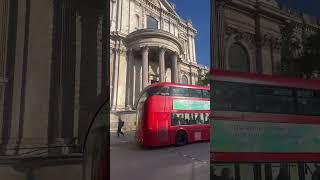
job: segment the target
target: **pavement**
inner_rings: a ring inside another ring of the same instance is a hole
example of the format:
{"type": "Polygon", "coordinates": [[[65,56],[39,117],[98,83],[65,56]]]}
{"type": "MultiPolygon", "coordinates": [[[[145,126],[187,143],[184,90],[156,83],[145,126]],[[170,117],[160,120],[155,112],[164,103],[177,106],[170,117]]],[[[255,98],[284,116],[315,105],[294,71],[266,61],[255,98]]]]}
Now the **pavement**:
{"type": "Polygon", "coordinates": [[[110,133],[110,164],[111,180],[189,180],[204,180],[209,179],[210,170],[209,169],[210,164],[209,157],[209,142],[202,142],[190,144],[181,147],[171,146],[156,148],[145,148],[136,144],[134,138],[135,131],[131,131],[129,132],[125,132],[125,136],[117,137],[116,133],[110,133]]]}

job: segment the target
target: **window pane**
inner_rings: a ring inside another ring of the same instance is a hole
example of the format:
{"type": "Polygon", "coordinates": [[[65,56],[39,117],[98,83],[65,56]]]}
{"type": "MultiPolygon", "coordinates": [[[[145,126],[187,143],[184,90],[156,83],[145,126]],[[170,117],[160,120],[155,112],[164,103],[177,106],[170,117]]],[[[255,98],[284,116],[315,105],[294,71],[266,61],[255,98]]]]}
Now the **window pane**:
{"type": "Polygon", "coordinates": [[[206,124],[210,124],[209,119],[209,113],[204,113],[204,123],[206,124]]]}
{"type": "Polygon", "coordinates": [[[169,87],[152,87],[154,88],[150,88],[147,92],[149,96],[154,95],[169,95],[169,87]]]}
{"type": "Polygon", "coordinates": [[[176,96],[189,97],[189,90],[186,88],[182,88],[172,87],[171,90],[171,96],[176,96]]]}
{"type": "Polygon", "coordinates": [[[189,113],[185,113],[187,114],[184,114],[184,118],[182,122],[182,125],[187,125],[190,123],[191,115],[189,113]]]}
{"type": "Polygon", "coordinates": [[[202,113],[196,113],[196,120],[195,118],[196,122],[195,124],[204,124],[204,114],[202,113]]]}
{"type": "Polygon", "coordinates": [[[274,87],[257,87],[255,88],[256,100],[256,111],[260,112],[271,113],[283,113],[290,114],[295,112],[294,105],[294,103],[293,90],[288,88],[274,87]]]}
{"type": "Polygon", "coordinates": [[[298,112],[299,114],[310,115],[320,115],[320,100],[319,98],[315,99],[309,98],[298,98],[297,102],[298,104],[298,112]]]}
{"type": "Polygon", "coordinates": [[[156,94],[160,94],[159,93],[161,89],[161,87],[153,87],[149,89],[145,92],[147,92],[149,96],[156,94]]]}
{"type": "Polygon", "coordinates": [[[293,94],[293,90],[287,88],[275,87],[255,87],[257,88],[255,90],[256,94],[263,95],[271,95],[288,96],[292,96],[293,94]]]}
{"type": "Polygon", "coordinates": [[[190,93],[190,97],[195,97],[202,98],[202,90],[200,89],[189,89],[190,93]]]}
{"type": "Polygon", "coordinates": [[[215,81],[213,85],[213,106],[214,110],[238,111],[245,111],[249,112],[253,110],[253,106],[251,89],[249,85],[238,83],[223,82],[215,81]]]}
{"type": "Polygon", "coordinates": [[[186,124],[184,120],[184,113],[172,113],[171,116],[171,125],[173,126],[182,125],[186,124]]]}
{"type": "Polygon", "coordinates": [[[203,90],[203,98],[210,98],[210,94],[208,90],[203,90]]]}
{"type": "Polygon", "coordinates": [[[154,18],[150,16],[147,16],[147,28],[152,29],[158,29],[158,21],[154,18]]]}
{"type": "Polygon", "coordinates": [[[195,115],[194,113],[191,113],[191,119],[189,121],[189,125],[196,124],[197,124],[196,120],[195,115]]]}
{"type": "Polygon", "coordinates": [[[257,112],[272,113],[294,113],[294,99],[293,97],[281,96],[262,95],[257,95],[256,98],[256,110],[257,112]]]}

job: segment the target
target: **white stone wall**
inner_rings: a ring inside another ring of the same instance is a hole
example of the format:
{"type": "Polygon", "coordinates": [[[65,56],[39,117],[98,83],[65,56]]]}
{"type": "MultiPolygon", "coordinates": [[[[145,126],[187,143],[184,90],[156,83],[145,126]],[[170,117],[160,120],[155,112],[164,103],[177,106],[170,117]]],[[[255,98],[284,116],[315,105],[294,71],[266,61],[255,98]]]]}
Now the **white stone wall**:
{"type": "MultiPolygon", "coordinates": [[[[167,31],[177,37],[182,33],[188,38],[188,42],[185,44],[188,48],[186,61],[196,62],[195,45],[195,40],[194,40],[196,32],[191,23],[189,23],[183,19],[179,19],[179,17],[175,15],[175,11],[167,10],[163,4],[159,5],[160,1],[157,0],[158,3],[153,4],[150,2],[145,4],[145,1],[133,0],[110,0],[110,13],[111,29],[111,33],[114,32],[122,33],[124,37],[125,36],[134,31],[138,29],[142,29],[147,27],[147,16],[149,15],[157,19],[159,29],[167,31]],[[137,16],[139,19],[139,24],[137,21],[137,16]]],[[[178,38],[182,41],[185,40],[178,38]]]]}

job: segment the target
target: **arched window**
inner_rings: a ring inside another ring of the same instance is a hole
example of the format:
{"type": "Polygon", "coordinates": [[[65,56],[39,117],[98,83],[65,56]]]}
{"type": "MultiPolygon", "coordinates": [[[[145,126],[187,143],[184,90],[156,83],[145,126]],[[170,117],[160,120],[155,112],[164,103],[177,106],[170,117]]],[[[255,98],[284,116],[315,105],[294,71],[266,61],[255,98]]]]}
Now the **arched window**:
{"type": "Polygon", "coordinates": [[[188,84],[188,79],[186,75],[183,75],[181,79],[181,83],[184,84],[188,84]]]}
{"type": "Polygon", "coordinates": [[[147,28],[150,29],[158,29],[158,21],[154,18],[150,16],[147,16],[147,28]]]}
{"type": "Polygon", "coordinates": [[[248,72],[250,71],[249,57],[247,52],[245,48],[241,45],[237,43],[235,43],[230,47],[229,54],[229,69],[233,71],[237,71],[248,72]]]}

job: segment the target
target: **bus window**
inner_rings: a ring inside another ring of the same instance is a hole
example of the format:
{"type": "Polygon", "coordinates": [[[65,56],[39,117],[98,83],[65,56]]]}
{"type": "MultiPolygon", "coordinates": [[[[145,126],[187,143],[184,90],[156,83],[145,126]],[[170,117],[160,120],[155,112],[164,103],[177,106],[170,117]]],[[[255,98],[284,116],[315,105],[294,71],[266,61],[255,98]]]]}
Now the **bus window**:
{"type": "Polygon", "coordinates": [[[197,113],[197,115],[196,120],[197,124],[204,124],[204,114],[202,113],[197,113]]]}
{"type": "Polygon", "coordinates": [[[317,94],[315,91],[311,90],[297,90],[297,110],[299,114],[310,115],[320,115],[320,98],[319,91],[317,94]]]}
{"type": "Polygon", "coordinates": [[[184,113],[172,113],[171,116],[171,125],[173,126],[182,125],[186,124],[184,116],[184,113]]]}
{"type": "Polygon", "coordinates": [[[172,87],[171,90],[170,95],[173,96],[188,97],[189,97],[190,93],[189,95],[189,90],[186,88],[172,87]]]}
{"type": "Polygon", "coordinates": [[[210,98],[210,94],[208,90],[202,90],[203,92],[203,98],[210,98]]]}
{"type": "Polygon", "coordinates": [[[193,97],[202,98],[202,90],[200,89],[189,89],[190,93],[190,97],[193,97]]]}
{"type": "Polygon", "coordinates": [[[192,117],[191,118],[191,113],[186,113],[184,117],[184,119],[182,125],[186,125],[190,124],[190,121],[192,117]]]}
{"type": "Polygon", "coordinates": [[[213,96],[215,100],[213,101],[215,109],[215,110],[219,110],[236,111],[248,112],[252,111],[253,107],[252,104],[252,95],[250,86],[245,84],[224,82],[216,81],[213,90],[213,96]]]}
{"type": "Polygon", "coordinates": [[[156,87],[150,88],[147,92],[149,96],[154,95],[161,95],[168,96],[169,94],[169,87],[164,86],[162,87],[156,87]]]}
{"type": "Polygon", "coordinates": [[[171,125],[174,126],[178,125],[179,118],[177,114],[176,113],[172,113],[171,118],[171,125]]]}
{"type": "Polygon", "coordinates": [[[293,113],[295,112],[294,107],[294,100],[293,93],[291,89],[275,87],[257,87],[255,88],[256,100],[256,110],[257,112],[270,113],[284,113],[288,114],[293,113]]]}
{"type": "Polygon", "coordinates": [[[210,124],[209,119],[209,113],[203,113],[204,117],[204,124],[210,124]]]}

